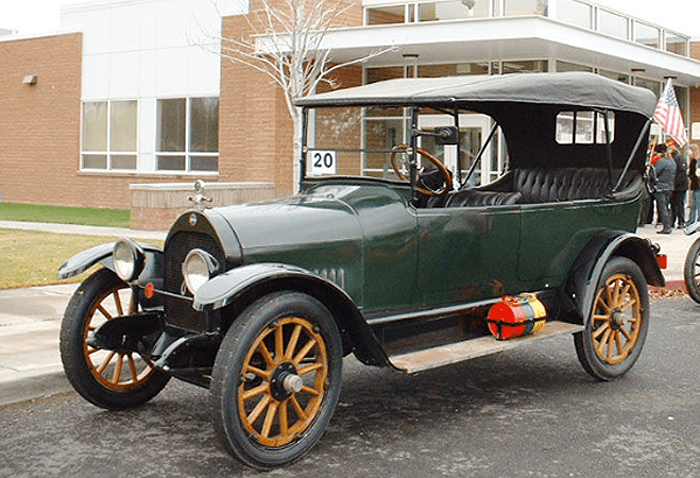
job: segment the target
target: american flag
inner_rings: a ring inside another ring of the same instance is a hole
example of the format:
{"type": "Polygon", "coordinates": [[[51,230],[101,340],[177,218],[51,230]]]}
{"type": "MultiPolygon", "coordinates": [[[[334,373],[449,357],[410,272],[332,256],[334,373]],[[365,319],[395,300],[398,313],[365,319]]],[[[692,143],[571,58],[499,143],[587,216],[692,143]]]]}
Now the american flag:
{"type": "Polygon", "coordinates": [[[670,78],[669,78],[662,94],[656,107],[653,117],[664,129],[666,133],[672,137],[680,147],[684,146],[688,141],[684,124],[678,101],[670,78]]]}

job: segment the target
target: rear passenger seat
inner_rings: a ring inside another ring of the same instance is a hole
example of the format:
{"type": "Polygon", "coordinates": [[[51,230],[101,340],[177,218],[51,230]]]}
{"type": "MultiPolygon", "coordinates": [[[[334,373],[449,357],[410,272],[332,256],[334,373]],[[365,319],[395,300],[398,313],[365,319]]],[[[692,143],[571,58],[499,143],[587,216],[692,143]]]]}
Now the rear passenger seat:
{"type": "MultiPolygon", "coordinates": [[[[512,177],[508,191],[471,188],[451,192],[444,196],[430,198],[427,203],[427,207],[469,207],[545,203],[603,198],[611,189],[608,169],[593,168],[528,169],[520,167],[506,174],[512,177]]],[[[618,190],[619,193],[630,192],[635,194],[635,189],[643,187],[643,176],[637,171],[628,171],[618,190]]],[[[622,170],[613,170],[613,182],[616,182],[622,170]]],[[[503,177],[498,182],[503,190],[509,184],[502,181],[507,177],[503,177]]]]}
{"type": "MultiPolygon", "coordinates": [[[[513,170],[513,190],[518,191],[522,196],[517,202],[528,204],[579,200],[588,199],[600,199],[610,192],[611,188],[608,169],[596,168],[524,169],[513,170]]],[[[639,172],[628,172],[619,188],[619,192],[634,187],[641,186],[642,179],[639,172]]],[[[615,184],[622,170],[613,170],[613,181],[615,184]]]]}

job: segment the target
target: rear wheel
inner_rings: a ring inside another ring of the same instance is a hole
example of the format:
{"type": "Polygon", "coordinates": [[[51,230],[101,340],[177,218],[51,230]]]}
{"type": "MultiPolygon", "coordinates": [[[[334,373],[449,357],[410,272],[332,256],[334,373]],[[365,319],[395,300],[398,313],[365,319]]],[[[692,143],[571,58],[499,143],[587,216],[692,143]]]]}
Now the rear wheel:
{"type": "Polygon", "coordinates": [[[110,270],[103,268],[91,275],[82,283],[69,302],[61,325],[60,342],[61,357],[66,375],[70,383],[80,395],[97,406],[109,409],[131,408],[143,404],[158,394],[169,381],[170,376],[156,369],[152,361],[146,357],[132,351],[99,349],[89,346],[86,342],[90,333],[107,321],[117,317],[136,312],[136,303],[131,289],[110,270]]]}
{"type": "Polygon", "coordinates": [[[228,450],[243,463],[261,469],[268,469],[297,460],[316,443],[324,431],[334,411],[340,391],[342,363],[342,344],[334,321],[329,311],[317,300],[307,295],[294,292],[282,292],[265,297],[252,305],[238,317],[227,333],[218,353],[212,373],[210,407],[215,428],[228,450]]]}
{"type": "Polygon", "coordinates": [[[614,257],[606,265],[597,286],[597,292],[584,330],[574,336],[577,355],[584,369],[591,375],[600,380],[610,380],[620,377],[630,370],[640,355],[647,333],[649,317],[649,297],[645,278],[637,264],[625,257],[614,257]]]}
{"type": "Polygon", "coordinates": [[[700,303],[700,239],[698,239],[690,247],[687,254],[684,267],[684,279],[687,290],[690,296],[695,302],[700,303]]]}

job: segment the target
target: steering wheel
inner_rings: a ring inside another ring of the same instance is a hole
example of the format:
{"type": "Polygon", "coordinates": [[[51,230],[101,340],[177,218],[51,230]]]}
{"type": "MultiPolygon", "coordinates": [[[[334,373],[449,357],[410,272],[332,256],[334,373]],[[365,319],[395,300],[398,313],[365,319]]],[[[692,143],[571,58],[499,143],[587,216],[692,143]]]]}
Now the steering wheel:
{"type": "MultiPolygon", "coordinates": [[[[435,165],[443,177],[442,186],[435,190],[422,187],[417,185],[416,189],[418,192],[427,196],[440,196],[444,195],[451,190],[452,184],[452,176],[449,170],[444,166],[440,160],[422,148],[416,148],[417,153],[426,158],[435,165]]],[[[400,167],[396,159],[397,153],[405,153],[411,147],[407,144],[399,144],[393,148],[390,156],[392,167],[397,176],[402,180],[407,181],[409,176],[400,167]]]]}

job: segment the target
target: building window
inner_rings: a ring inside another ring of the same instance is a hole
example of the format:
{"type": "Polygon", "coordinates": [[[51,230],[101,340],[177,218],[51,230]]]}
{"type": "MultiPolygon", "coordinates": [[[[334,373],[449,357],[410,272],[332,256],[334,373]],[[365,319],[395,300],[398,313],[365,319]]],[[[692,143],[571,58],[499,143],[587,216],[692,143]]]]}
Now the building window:
{"type": "Polygon", "coordinates": [[[214,172],[218,171],[218,157],[219,97],[207,97],[205,98],[179,98],[158,100],[157,112],[156,169],[160,171],[191,171],[214,172]]]}
{"type": "Polygon", "coordinates": [[[448,0],[442,1],[420,3],[418,7],[419,13],[419,21],[423,22],[430,21],[453,20],[490,17],[490,0],[448,0]]]}
{"type": "Polygon", "coordinates": [[[548,72],[548,60],[537,60],[535,61],[506,61],[502,62],[502,69],[501,67],[502,74],[523,73],[531,73],[548,72]]]}
{"type": "Polygon", "coordinates": [[[593,23],[592,21],[593,17],[592,13],[593,9],[591,5],[586,4],[573,0],[558,0],[556,14],[556,19],[563,22],[588,29],[592,29],[593,23]]]}
{"type": "Polygon", "coordinates": [[[538,15],[547,16],[547,0],[504,0],[504,16],[517,16],[538,15]]]}
{"type": "Polygon", "coordinates": [[[449,64],[427,65],[418,65],[418,77],[439,77],[452,76],[475,75],[489,75],[489,64],[485,62],[483,63],[465,63],[449,64]]]}
{"type": "Polygon", "coordinates": [[[598,25],[598,31],[610,35],[625,39],[629,39],[629,23],[627,18],[612,12],[600,9],[599,8],[598,25]]]}
{"type": "Polygon", "coordinates": [[[381,81],[384,81],[392,79],[404,78],[405,72],[403,67],[380,67],[376,68],[365,68],[366,75],[366,79],[365,84],[369,84],[381,81]]]}
{"type": "Polygon", "coordinates": [[[660,96],[661,92],[661,83],[657,81],[647,79],[638,77],[634,77],[634,85],[637,86],[649,89],[651,91],[658,97],[660,96]]]}
{"type": "Polygon", "coordinates": [[[405,23],[406,19],[406,13],[405,15],[406,5],[395,5],[393,6],[388,6],[368,8],[366,12],[366,25],[391,24],[405,23]]]}
{"type": "Polygon", "coordinates": [[[627,84],[631,83],[630,82],[630,76],[624,73],[616,72],[608,70],[598,69],[598,74],[604,77],[627,84]]]}
{"type": "Polygon", "coordinates": [[[677,35],[670,32],[666,32],[666,51],[668,51],[679,55],[686,56],[688,55],[688,38],[683,36],[677,35]]]}
{"type": "Polygon", "coordinates": [[[660,29],[640,22],[635,22],[634,27],[634,38],[635,42],[643,44],[650,47],[658,49],[660,45],[660,29]]]}
{"type": "Polygon", "coordinates": [[[574,71],[593,72],[593,68],[588,66],[567,62],[556,60],[556,72],[570,72],[574,71]]]}
{"type": "Polygon", "coordinates": [[[83,103],[81,169],[92,170],[137,170],[137,100],[113,100],[111,101],[91,101],[83,103]]]}

